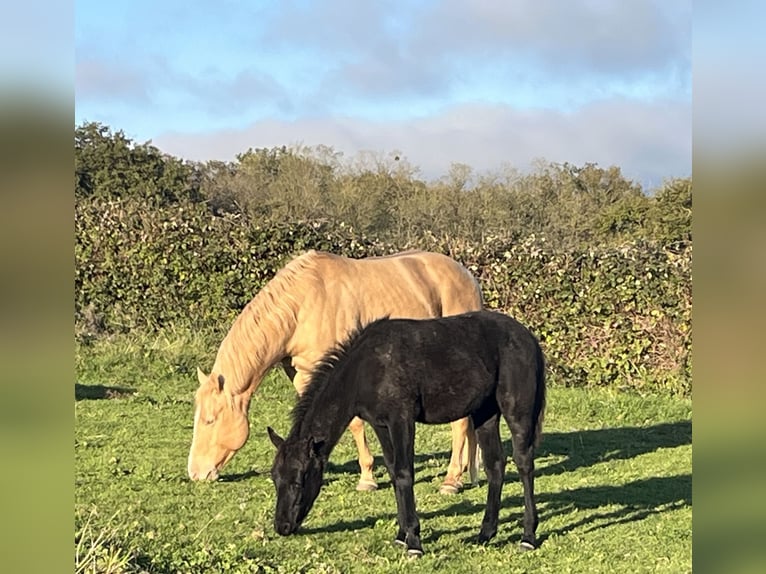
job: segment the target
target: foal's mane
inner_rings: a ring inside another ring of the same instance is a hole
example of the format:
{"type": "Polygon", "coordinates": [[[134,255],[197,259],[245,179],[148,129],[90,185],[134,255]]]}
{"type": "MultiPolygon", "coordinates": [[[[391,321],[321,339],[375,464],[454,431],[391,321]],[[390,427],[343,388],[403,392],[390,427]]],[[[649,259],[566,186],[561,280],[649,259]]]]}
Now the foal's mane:
{"type": "Polygon", "coordinates": [[[345,340],[337,344],[328,351],[324,355],[316,364],[311,374],[307,385],[292,411],[292,422],[294,426],[303,421],[313,405],[329,384],[335,370],[347,357],[369,326],[386,321],[390,318],[386,316],[372,321],[365,325],[358,322],[356,326],[348,335],[345,340]]]}
{"type": "Polygon", "coordinates": [[[291,260],[261,289],[239,314],[219,347],[213,371],[219,373],[223,366],[228,374],[227,381],[234,385],[234,390],[242,391],[249,385],[253,370],[259,368],[263,370],[269,368],[274,360],[274,342],[294,329],[302,297],[308,286],[316,280],[318,263],[322,255],[312,250],[291,260]]]}

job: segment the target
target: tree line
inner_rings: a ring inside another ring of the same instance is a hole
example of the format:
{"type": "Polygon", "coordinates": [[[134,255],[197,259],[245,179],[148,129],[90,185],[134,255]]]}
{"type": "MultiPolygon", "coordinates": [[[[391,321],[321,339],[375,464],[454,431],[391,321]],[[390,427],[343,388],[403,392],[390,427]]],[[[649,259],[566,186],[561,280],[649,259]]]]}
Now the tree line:
{"type": "Polygon", "coordinates": [[[87,122],[75,128],[75,200],[91,197],[134,199],[157,206],[187,202],[204,203],[215,216],[233,215],[251,221],[270,219],[277,221],[324,221],[347,225],[359,232],[401,246],[415,245],[424,235],[481,242],[488,235],[518,239],[532,235],[544,237],[554,249],[576,249],[595,244],[616,245],[637,240],[658,242],[664,245],[683,245],[691,242],[692,179],[669,179],[651,193],[623,176],[618,166],[603,167],[590,163],[580,166],[539,161],[531,171],[523,174],[510,166],[494,173],[477,174],[466,164],[452,164],[447,174],[434,181],[425,181],[407,160],[398,156],[383,157],[361,156],[345,162],[341,154],[329,147],[299,148],[283,147],[248,149],[231,161],[190,162],[163,153],[149,142],[139,143],[101,123],[87,122]]]}

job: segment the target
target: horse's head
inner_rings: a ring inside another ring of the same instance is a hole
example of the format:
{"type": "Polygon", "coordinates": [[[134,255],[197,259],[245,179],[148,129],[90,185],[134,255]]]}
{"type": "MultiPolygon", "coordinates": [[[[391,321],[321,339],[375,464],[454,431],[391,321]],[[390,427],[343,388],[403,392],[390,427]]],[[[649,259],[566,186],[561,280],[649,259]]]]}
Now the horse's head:
{"type": "Polygon", "coordinates": [[[284,440],[268,426],[268,432],[272,442],[278,448],[271,472],[277,494],[277,500],[274,523],[276,532],[284,536],[294,533],[298,528],[310,510],[321,489],[324,466],[324,458],[319,455],[324,441],[316,441],[313,437],[284,440]]]}
{"type": "Polygon", "coordinates": [[[220,470],[245,443],[249,434],[247,412],[249,405],[249,394],[234,395],[226,387],[223,375],[211,373],[208,377],[198,369],[198,376],[200,384],[195,396],[195,406],[193,438],[188,460],[188,475],[193,480],[216,479],[220,470]]]}

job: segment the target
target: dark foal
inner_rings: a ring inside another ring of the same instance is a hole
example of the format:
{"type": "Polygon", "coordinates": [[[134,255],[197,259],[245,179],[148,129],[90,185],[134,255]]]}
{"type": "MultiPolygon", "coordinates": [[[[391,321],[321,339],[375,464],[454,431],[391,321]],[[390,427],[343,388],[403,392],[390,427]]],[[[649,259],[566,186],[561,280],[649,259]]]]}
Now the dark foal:
{"type": "Polygon", "coordinates": [[[506,459],[499,433],[499,419],[502,414],[512,433],[513,457],[523,486],[524,510],[522,548],[535,549],[538,518],[534,496],[534,450],[541,436],[545,399],[544,359],[538,341],[520,322],[498,312],[482,311],[449,317],[423,320],[381,319],[352,335],[347,342],[326,355],[311,377],[310,383],[293,411],[293,427],[285,440],[268,427],[268,432],[277,450],[271,474],[278,494],[274,527],[279,534],[288,535],[296,531],[308,513],[320,491],[325,463],[352,417],[357,416],[370,423],[377,435],[396,494],[398,527],[396,542],[404,545],[412,556],[423,554],[413,492],[415,423],[440,424],[468,416],[473,419],[488,481],[487,505],[477,540],[484,543],[496,535],[506,459]]]}

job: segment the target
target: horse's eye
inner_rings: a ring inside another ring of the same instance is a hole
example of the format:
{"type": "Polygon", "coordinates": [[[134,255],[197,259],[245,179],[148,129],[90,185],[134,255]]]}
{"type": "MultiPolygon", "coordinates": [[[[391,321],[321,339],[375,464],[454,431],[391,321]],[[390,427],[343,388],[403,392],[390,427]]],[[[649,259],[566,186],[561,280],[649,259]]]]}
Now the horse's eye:
{"type": "Polygon", "coordinates": [[[211,417],[204,419],[204,424],[207,425],[211,425],[215,422],[215,418],[214,417],[211,417]]]}

